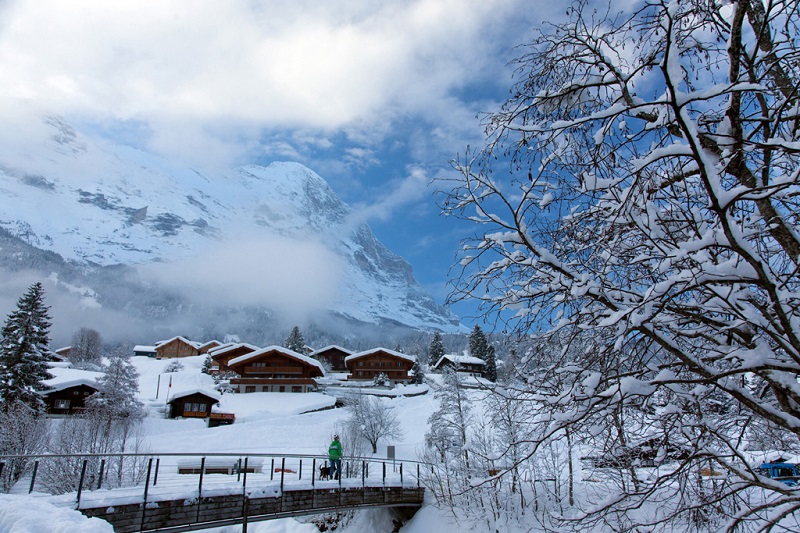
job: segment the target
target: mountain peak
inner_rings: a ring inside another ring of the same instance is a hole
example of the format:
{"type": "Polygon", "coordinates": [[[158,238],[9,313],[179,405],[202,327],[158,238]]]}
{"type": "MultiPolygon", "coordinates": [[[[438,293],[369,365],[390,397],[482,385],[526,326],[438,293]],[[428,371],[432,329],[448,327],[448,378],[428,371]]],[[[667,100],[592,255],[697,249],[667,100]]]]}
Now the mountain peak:
{"type": "MultiPolygon", "coordinates": [[[[458,319],[440,305],[415,281],[409,264],[380,243],[366,224],[348,225],[352,210],[340,200],[321,176],[297,162],[274,162],[267,166],[245,165],[213,177],[142,151],[90,140],[60,119],[49,117],[46,122],[56,133],[46,145],[35,148],[30,169],[18,163],[26,158],[16,158],[14,165],[0,159],[0,191],[11,200],[0,207],[0,227],[38,248],[55,252],[66,259],[100,265],[132,265],[173,264],[196,271],[204,269],[218,273],[211,283],[234,270],[231,265],[251,261],[268,275],[251,268],[247,274],[281,284],[281,276],[301,275],[303,268],[278,269],[277,264],[293,262],[292,254],[307,261],[336,263],[338,278],[329,277],[327,311],[350,319],[370,323],[393,322],[414,328],[456,330],[458,319]],[[223,263],[218,270],[211,269],[214,260],[223,263]]],[[[238,283],[245,285],[255,281],[242,278],[238,283]]],[[[325,269],[327,265],[310,265],[325,269]]]]}

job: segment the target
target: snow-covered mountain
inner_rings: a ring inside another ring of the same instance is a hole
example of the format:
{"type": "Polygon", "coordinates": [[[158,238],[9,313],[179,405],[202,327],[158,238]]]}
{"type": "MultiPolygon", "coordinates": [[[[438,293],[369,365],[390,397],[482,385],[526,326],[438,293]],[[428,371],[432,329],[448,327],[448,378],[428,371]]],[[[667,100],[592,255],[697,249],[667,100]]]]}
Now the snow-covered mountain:
{"type": "MultiPolygon", "coordinates": [[[[280,308],[295,290],[302,305],[318,305],[320,310],[360,322],[398,324],[419,329],[458,330],[458,318],[441,306],[415,281],[409,263],[383,246],[353,210],[337,197],[322,177],[298,163],[274,163],[266,167],[249,165],[212,176],[130,147],[115,145],[83,135],[62,120],[51,117],[46,120],[52,133],[48,140],[12,154],[0,154],[0,228],[39,249],[55,252],[65,259],[95,266],[136,265],[146,279],[176,289],[204,293],[221,305],[260,305],[267,309],[280,308]]],[[[103,305],[102,292],[95,299],[103,305]]]]}

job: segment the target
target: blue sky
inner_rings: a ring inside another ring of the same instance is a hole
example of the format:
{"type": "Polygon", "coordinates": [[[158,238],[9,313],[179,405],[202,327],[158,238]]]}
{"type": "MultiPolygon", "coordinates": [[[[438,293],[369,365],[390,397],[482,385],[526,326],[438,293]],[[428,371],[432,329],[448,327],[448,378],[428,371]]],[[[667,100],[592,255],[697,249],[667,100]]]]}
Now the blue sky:
{"type": "MultiPolygon", "coordinates": [[[[540,21],[564,14],[559,3],[530,0],[368,0],[228,2],[213,0],[17,1],[9,0],[0,5],[0,65],[5,81],[0,88],[0,119],[17,125],[13,135],[22,136],[27,114],[58,113],[81,129],[117,142],[131,144],[207,170],[224,169],[240,164],[288,160],[301,162],[323,176],[342,199],[361,211],[381,241],[412,264],[416,278],[442,302],[447,293],[446,282],[460,239],[477,229],[440,216],[429,180],[450,170],[449,160],[484,138],[476,114],[496,109],[509,93],[512,70],[507,63],[520,52],[513,47],[529,40],[540,21]]],[[[457,307],[457,314],[469,314],[470,307],[457,307]]]]}

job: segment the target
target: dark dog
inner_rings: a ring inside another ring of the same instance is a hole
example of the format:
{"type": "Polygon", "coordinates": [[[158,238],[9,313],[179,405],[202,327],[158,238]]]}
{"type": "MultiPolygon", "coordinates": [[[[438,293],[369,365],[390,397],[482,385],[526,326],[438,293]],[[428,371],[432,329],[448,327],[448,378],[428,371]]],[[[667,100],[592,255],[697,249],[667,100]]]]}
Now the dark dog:
{"type": "Polygon", "coordinates": [[[324,465],[319,467],[319,479],[322,480],[330,480],[331,478],[330,472],[330,468],[328,465],[324,465]]]}

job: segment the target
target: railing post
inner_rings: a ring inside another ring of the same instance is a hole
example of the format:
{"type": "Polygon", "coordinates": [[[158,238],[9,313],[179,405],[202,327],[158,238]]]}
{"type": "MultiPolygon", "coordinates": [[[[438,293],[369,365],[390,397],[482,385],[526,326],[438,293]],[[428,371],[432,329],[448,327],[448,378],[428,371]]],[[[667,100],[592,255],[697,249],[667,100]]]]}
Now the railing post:
{"type": "Polygon", "coordinates": [[[147,504],[147,499],[152,467],[153,458],[149,457],[148,466],[145,484],[144,485],[144,491],[142,509],[142,513],[140,525],[140,530],[144,530],[145,519],[147,504]]]}
{"type": "Polygon", "coordinates": [[[206,458],[202,456],[201,460],[200,475],[199,479],[198,494],[197,508],[196,517],[196,521],[199,522],[199,518],[201,505],[202,491],[202,485],[205,467],[205,462],[206,458]]]}
{"type": "Polygon", "coordinates": [[[153,480],[153,486],[156,486],[157,482],[160,464],[160,458],[156,458],[156,462],[154,475],[153,480]]]}
{"type": "MultiPolygon", "coordinates": [[[[243,496],[242,511],[242,533],[247,533],[248,514],[249,508],[247,495],[246,490],[247,473],[248,457],[245,457],[244,466],[244,472],[242,480],[243,486],[243,490],[242,494],[243,496]]],[[[239,461],[241,465],[241,457],[239,461]]]]}
{"type": "Polygon", "coordinates": [[[242,458],[241,460],[241,456],[238,460],[237,467],[237,482],[239,482],[241,478],[242,458]]]}
{"type": "Polygon", "coordinates": [[[98,478],[98,482],[97,489],[101,489],[104,475],[105,465],[106,459],[104,458],[102,459],[101,460],[100,469],[98,478]]]}
{"type": "Polygon", "coordinates": [[[383,478],[382,481],[384,488],[386,484],[386,464],[384,461],[382,464],[382,474],[383,478]]]}
{"type": "Polygon", "coordinates": [[[0,474],[1,476],[4,469],[5,465],[5,462],[0,462],[0,474]]]}
{"type": "Polygon", "coordinates": [[[418,462],[417,465],[417,488],[420,488],[421,479],[420,478],[420,466],[418,462]]]}
{"type": "Polygon", "coordinates": [[[365,485],[365,479],[366,465],[366,461],[364,460],[362,460],[362,489],[365,485]]]}
{"type": "Polygon", "coordinates": [[[281,460],[280,493],[280,510],[283,511],[283,504],[284,496],[283,489],[284,485],[285,463],[285,457],[281,460]]]}
{"type": "Polygon", "coordinates": [[[400,466],[400,468],[399,473],[400,471],[400,475],[401,487],[403,484],[403,464],[401,461],[400,466]]]}
{"type": "Polygon", "coordinates": [[[82,489],[86,469],[88,461],[87,459],[84,459],[82,466],[77,493],[77,504],[79,509],[82,489]]]}
{"type": "Polygon", "coordinates": [[[270,477],[270,481],[273,481],[274,475],[274,467],[275,461],[273,457],[271,460],[270,477]]]}
{"type": "Polygon", "coordinates": [[[311,474],[312,486],[312,490],[315,486],[315,482],[316,464],[316,460],[314,457],[312,460],[312,469],[311,474]]]}
{"type": "Polygon", "coordinates": [[[39,464],[39,460],[34,461],[34,469],[33,467],[32,477],[29,489],[29,494],[33,492],[34,487],[39,464]]]}
{"type": "Polygon", "coordinates": [[[302,478],[302,457],[299,461],[299,468],[298,472],[299,472],[298,480],[301,480],[302,478]]]}

